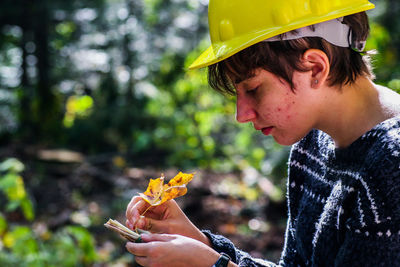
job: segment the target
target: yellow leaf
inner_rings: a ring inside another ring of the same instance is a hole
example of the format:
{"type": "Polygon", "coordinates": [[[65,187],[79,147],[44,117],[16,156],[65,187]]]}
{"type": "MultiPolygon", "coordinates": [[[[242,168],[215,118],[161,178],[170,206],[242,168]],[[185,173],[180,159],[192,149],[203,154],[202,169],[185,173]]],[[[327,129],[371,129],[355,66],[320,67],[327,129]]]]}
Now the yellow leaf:
{"type": "Polygon", "coordinates": [[[16,241],[16,240],[12,233],[8,232],[4,235],[3,239],[3,243],[5,247],[9,248],[13,247],[16,241]]]}
{"type": "Polygon", "coordinates": [[[140,196],[147,202],[151,205],[154,206],[161,204],[161,199],[163,191],[164,179],[163,175],[159,178],[155,179],[150,179],[147,189],[144,193],[139,193],[140,196]]]}
{"type": "Polygon", "coordinates": [[[120,156],[117,156],[113,158],[112,161],[114,165],[115,166],[119,168],[124,168],[126,166],[126,162],[124,158],[120,156]]]}
{"type": "Polygon", "coordinates": [[[185,195],[187,191],[186,185],[192,180],[194,174],[188,174],[180,172],[166,184],[164,184],[164,177],[162,176],[156,179],[150,179],[147,189],[144,193],[138,193],[142,198],[152,206],[157,206],[171,199],[181,196],[185,195]]]}

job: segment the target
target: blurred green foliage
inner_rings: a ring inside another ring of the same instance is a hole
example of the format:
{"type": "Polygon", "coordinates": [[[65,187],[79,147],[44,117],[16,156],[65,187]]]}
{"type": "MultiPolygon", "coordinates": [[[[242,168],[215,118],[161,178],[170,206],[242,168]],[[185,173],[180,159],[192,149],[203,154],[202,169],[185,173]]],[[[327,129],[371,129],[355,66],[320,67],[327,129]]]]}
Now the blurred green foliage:
{"type": "Polygon", "coordinates": [[[90,232],[86,229],[80,226],[68,226],[54,233],[47,232],[41,236],[34,232],[31,227],[25,226],[14,226],[9,231],[4,234],[3,241],[4,246],[0,251],[0,264],[3,266],[27,266],[31,267],[35,266],[39,267],[46,266],[91,266],[100,260],[95,250],[95,245],[94,240],[90,232]]]}
{"type": "Polygon", "coordinates": [[[5,16],[6,23],[1,32],[0,76],[0,91],[13,99],[5,103],[4,107],[8,112],[0,112],[9,125],[0,130],[0,140],[7,144],[10,140],[53,147],[64,147],[90,154],[107,153],[111,152],[126,155],[129,164],[138,165],[147,164],[183,168],[208,168],[220,171],[242,170],[251,166],[269,175],[275,171],[277,182],[285,175],[285,155],[272,164],[273,152],[283,150],[271,141],[255,133],[250,126],[237,124],[234,118],[235,108],[233,99],[226,98],[209,89],[204,71],[186,71],[188,65],[209,43],[207,35],[207,1],[134,1],[130,0],[104,1],[87,1],[86,6],[80,1],[72,1],[66,6],[62,1],[44,2],[35,11],[23,0],[4,3],[6,9],[14,8],[21,21],[5,16]],[[44,26],[37,22],[33,22],[39,13],[47,18],[47,27],[38,33],[36,27],[44,26]],[[6,68],[19,70],[20,75],[7,75],[6,68]]]}
{"type": "Polygon", "coordinates": [[[4,209],[9,212],[15,210],[20,207],[24,216],[27,220],[32,221],[34,217],[34,213],[32,203],[27,194],[25,188],[23,180],[19,173],[24,170],[24,166],[21,162],[14,158],[9,158],[0,164],[0,189],[7,198],[7,204],[4,209]]]}
{"type": "MultiPolygon", "coordinates": [[[[11,141],[19,141],[55,147],[65,147],[91,154],[110,152],[123,154],[135,165],[147,164],[183,168],[197,167],[225,171],[240,170],[250,165],[267,175],[275,172],[275,183],[285,176],[284,164],[287,149],[274,145],[272,141],[254,133],[249,125],[238,125],[234,119],[234,99],[226,98],[208,89],[205,71],[186,71],[188,64],[209,44],[207,30],[207,1],[177,0],[124,0],[70,1],[68,5],[61,1],[43,1],[35,8],[26,0],[2,2],[0,16],[2,23],[0,37],[0,141],[5,144],[11,141]],[[12,8],[13,16],[7,14],[12,8]]],[[[374,57],[374,65],[378,83],[398,89],[397,81],[400,77],[398,28],[397,21],[386,17],[399,9],[397,1],[381,0],[375,1],[377,8],[370,12],[371,22],[371,35],[367,44],[367,49],[375,49],[379,52],[374,57]]]]}
{"type": "Polygon", "coordinates": [[[20,173],[24,170],[24,165],[18,160],[14,158],[10,158],[0,164],[0,189],[3,194],[0,194],[0,199],[4,196],[8,199],[0,204],[6,205],[5,214],[0,212],[0,266],[27,266],[31,267],[54,266],[92,266],[99,258],[95,249],[95,242],[90,232],[86,229],[80,226],[67,226],[54,233],[48,230],[45,224],[29,225],[16,225],[15,223],[7,221],[6,215],[20,207],[24,216],[30,223],[34,219],[34,215],[32,203],[27,193],[20,173]]]}
{"type": "Polygon", "coordinates": [[[90,113],[91,109],[93,105],[93,100],[90,96],[86,95],[82,96],[70,96],[67,100],[66,104],[66,108],[64,120],[63,122],[65,127],[69,127],[73,126],[74,121],[76,117],[81,118],[87,117],[90,113]]]}

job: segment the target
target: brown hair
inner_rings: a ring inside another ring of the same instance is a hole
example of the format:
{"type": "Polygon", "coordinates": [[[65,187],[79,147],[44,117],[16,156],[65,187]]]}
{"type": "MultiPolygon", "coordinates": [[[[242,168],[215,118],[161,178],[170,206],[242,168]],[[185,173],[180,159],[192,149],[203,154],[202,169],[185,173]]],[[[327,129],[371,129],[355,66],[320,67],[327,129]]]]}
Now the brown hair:
{"type": "MultiPolygon", "coordinates": [[[[282,78],[290,84],[293,91],[295,89],[292,80],[293,71],[301,71],[303,72],[308,70],[301,64],[301,57],[307,50],[312,48],[321,50],[326,54],[330,62],[330,73],[328,79],[330,86],[338,85],[340,86],[353,83],[359,76],[364,75],[373,78],[373,75],[368,52],[358,52],[350,48],[336,46],[319,37],[305,37],[300,39],[269,42],[260,42],[247,48],[224,60],[208,67],[208,81],[211,87],[220,92],[234,95],[235,91],[234,84],[245,79],[252,77],[255,69],[262,68],[282,78]]],[[[366,40],[369,33],[369,27],[368,18],[365,11],[344,17],[343,23],[349,25],[352,32],[352,42],[366,40]]]]}

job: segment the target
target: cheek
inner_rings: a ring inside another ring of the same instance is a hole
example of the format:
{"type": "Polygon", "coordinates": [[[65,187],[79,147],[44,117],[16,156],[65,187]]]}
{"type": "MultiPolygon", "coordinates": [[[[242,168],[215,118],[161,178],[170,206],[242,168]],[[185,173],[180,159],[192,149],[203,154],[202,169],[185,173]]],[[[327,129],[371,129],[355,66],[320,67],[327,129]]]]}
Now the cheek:
{"type": "Polygon", "coordinates": [[[286,98],[283,105],[276,108],[276,113],[277,111],[280,122],[278,123],[282,124],[286,124],[296,117],[297,113],[296,105],[296,101],[289,97],[287,98],[286,98]]]}
{"type": "Polygon", "coordinates": [[[296,120],[297,106],[299,102],[295,95],[288,86],[288,88],[279,88],[282,93],[260,97],[263,101],[258,102],[257,105],[262,111],[262,116],[277,126],[282,128],[286,128],[294,123],[292,120],[296,120]]]}

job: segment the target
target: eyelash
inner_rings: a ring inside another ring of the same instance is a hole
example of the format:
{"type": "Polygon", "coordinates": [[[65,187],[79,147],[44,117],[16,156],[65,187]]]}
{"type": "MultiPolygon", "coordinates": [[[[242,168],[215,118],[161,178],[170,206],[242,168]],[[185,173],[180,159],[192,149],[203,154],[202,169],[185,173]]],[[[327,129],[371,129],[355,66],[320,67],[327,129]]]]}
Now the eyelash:
{"type": "Polygon", "coordinates": [[[256,93],[259,87],[259,86],[256,87],[252,89],[248,90],[247,89],[247,93],[253,94],[256,93]]]}

